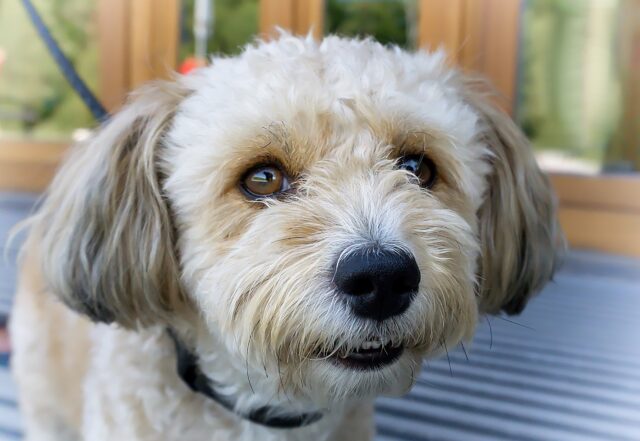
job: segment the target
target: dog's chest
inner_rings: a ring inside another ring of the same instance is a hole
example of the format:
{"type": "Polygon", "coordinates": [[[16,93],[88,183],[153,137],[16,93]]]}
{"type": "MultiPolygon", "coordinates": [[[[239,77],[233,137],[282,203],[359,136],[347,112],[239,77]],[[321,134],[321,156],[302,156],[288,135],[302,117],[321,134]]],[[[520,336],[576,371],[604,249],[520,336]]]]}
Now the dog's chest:
{"type": "Polygon", "coordinates": [[[85,387],[85,409],[83,425],[84,438],[96,441],[110,441],[116,439],[124,439],[134,441],[213,441],[222,440],[299,441],[369,441],[372,435],[371,422],[372,405],[364,405],[342,415],[328,415],[319,421],[306,427],[294,429],[272,429],[239,419],[208,398],[193,392],[177,377],[175,370],[175,355],[162,330],[156,332],[134,333],[100,325],[94,329],[94,343],[98,341],[85,387]]]}

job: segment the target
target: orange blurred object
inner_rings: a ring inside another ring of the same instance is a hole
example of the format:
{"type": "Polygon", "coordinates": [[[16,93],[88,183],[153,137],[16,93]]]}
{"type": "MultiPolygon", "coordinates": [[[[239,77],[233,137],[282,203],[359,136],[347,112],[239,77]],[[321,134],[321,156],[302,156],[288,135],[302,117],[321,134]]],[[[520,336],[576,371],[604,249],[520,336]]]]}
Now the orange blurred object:
{"type": "Polygon", "coordinates": [[[187,74],[195,69],[206,66],[206,60],[196,57],[187,57],[181,64],[178,69],[178,72],[182,74],[187,74]]]}

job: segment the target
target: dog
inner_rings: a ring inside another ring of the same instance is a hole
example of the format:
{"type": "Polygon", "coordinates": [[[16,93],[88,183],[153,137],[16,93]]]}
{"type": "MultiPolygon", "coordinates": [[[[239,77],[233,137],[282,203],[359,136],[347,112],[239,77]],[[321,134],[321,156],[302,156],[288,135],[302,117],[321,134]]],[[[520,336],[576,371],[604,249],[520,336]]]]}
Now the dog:
{"type": "Polygon", "coordinates": [[[158,440],[175,441],[228,440],[370,440],[373,436],[373,400],[380,395],[400,396],[410,389],[423,361],[472,337],[479,315],[519,312],[553,274],[560,240],[553,194],[520,129],[488,98],[486,86],[447,65],[445,53],[410,53],[366,39],[328,37],[321,41],[284,34],[272,41],[255,41],[237,57],[213,59],[212,65],[185,76],[144,86],[133,94],[126,106],[70,153],[28,224],[11,327],[15,350],[12,361],[28,440],[158,440]]]}

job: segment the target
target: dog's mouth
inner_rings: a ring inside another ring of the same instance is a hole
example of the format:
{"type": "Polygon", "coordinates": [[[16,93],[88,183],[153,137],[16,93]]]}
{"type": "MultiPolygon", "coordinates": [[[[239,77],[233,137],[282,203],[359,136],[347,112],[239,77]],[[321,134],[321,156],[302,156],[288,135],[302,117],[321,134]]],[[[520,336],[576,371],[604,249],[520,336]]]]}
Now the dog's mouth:
{"type": "Polygon", "coordinates": [[[331,356],[330,360],[338,366],[353,370],[378,370],[395,362],[402,354],[404,350],[404,346],[400,344],[394,344],[391,342],[385,342],[380,339],[375,338],[364,342],[357,348],[348,352],[339,352],[331,356]]]}

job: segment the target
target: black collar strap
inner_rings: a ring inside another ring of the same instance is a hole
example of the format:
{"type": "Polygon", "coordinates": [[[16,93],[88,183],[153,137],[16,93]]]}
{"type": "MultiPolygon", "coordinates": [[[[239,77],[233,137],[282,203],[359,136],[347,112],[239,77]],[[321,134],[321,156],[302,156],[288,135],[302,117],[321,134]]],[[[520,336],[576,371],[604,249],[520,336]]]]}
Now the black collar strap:
{"type": "Polygon", "coordinates": [[[252,410],[246,414],[236,412],[234,408],[234,402],[227,397],[223,396],[216,391],[211,380],[201,372],[196,355],[192,352],[180,341],[172,330],[168,329],[168,333],[174,343],[177,356],[177,371],[179,376],[192,391],[202,394],[216,402],[229,411],[251,422],[272,428],[285,429],[291,429],[306,426],[316,422],[322,418],[323,414],[319,412],[274,416],[275,407],[265,406],[252,410]]]}

